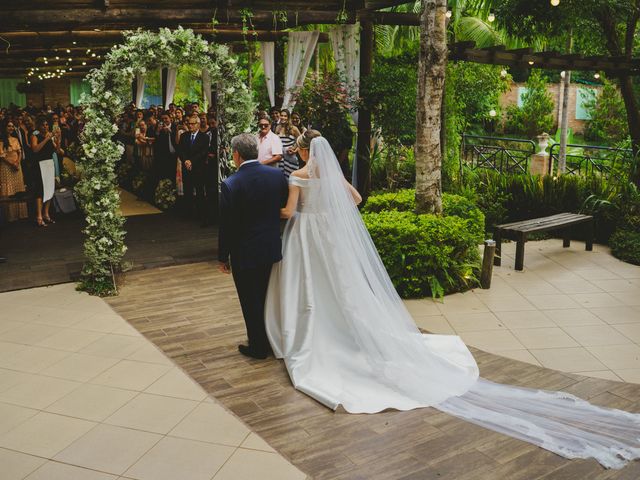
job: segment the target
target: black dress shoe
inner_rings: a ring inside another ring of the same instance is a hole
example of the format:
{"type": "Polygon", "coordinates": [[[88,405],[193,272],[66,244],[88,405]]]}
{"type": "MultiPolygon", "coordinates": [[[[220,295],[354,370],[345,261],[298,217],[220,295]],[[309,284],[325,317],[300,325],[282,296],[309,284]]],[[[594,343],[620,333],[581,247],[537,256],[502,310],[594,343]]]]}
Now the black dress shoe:
{"type": "Polygon", "coordinates": [[[249,346],[245,345],[238,345],[238,349],[240,353],[246,356],[251,358],[263,360],[267,358],[269,352],[263,351],[258,351],[249,346]]]}

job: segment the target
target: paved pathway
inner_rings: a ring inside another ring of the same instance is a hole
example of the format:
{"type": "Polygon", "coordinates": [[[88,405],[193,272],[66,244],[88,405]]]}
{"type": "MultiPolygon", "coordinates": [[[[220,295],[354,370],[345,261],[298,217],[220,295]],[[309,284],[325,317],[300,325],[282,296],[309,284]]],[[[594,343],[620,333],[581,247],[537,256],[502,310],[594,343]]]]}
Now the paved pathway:
{"type": "Polygon", "coordinates": [[[160,351],[119,316],[101,299],[76,292],[72,283],[0,294],[0,468],[0,480],[113,480],[117,479],[158,480],[303,480],[306,476],[285,460],[242,422],[211,397],[160,351]]]}
{"type": "MultiPolygon", "coordinates": [[[[298,468],[315,479],[366,480],[536,480],[593,480],[616,479],[637,480],[640,476],[640,460],[619,471],[606,471],[593,460],[570,461],[536,447],[484,429],[428,408],[403,412],[391,411],[373,415],[350,415],[341,411],[333,412],[292,387],[283,362],[270,358],[264,361],[250,360],[238,354],[236,344],[245,341],[244,325],[231,277],[218,273],[214,264],[202,263],[129,273],[120,295],[107,300],[118,312],[146,337],[158,346],[212,395],[298,468]]],[[[573,393],[596,404],[640,412],[640,385],[558,372],[472,349],[483,377],[499,382],[573,393]]]]}
{"type": "Polygon", "coordinates": [[[526,243],[525,270],[520,272],[513,270],[515,243],[504,244],[503,266],[494,268],[492,287],[488,290],[475,289],[469,292],[447,296],[442,303],[428,299],[406,302],[419,327],[437,333],[454,333],[460,335],[466,343],[488,352],[557,370],[608,379],[640,383],[640,267],[622,262],[611,256],[607,248],[596,244],[593,252],[584,251],[584,243],[574,241],[569,249],[564,249],[559,239],[526,243]]]}

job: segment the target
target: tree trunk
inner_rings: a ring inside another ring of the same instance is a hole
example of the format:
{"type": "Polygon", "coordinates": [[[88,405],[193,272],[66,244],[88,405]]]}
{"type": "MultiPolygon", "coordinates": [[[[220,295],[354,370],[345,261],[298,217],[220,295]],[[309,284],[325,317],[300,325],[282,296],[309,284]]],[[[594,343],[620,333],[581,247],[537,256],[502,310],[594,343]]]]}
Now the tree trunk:
{"type": "Polygon", "coordinates": [[[442,213],[441,173],[442,155],[440,134],[442,127],[441,117],[447,56],[446,33],[446,15],[447,5],[446,0],[425,0],[421,15],[420,30],[420,51],[418,77],[415,156],[416,164],[416,204],[418,213],[442,213]]]}
{"type": "MultiPolygon", "coordinates": [[[[560,128],[561,132],[559,153],[558,160],[558,174],[560,175],[566,173],[566,158],[567,144],[568,122],[568,111],[571,76],[571,71],[567,70],[565,73],[565,77],[563,83],[564,86],[562,104],[562,109],[560,121],[560,128]]],[[[570,30],[567,42],[567,54],[572,54],[572,33],[570,30]]]]}
{"type": "Polygon", "coordinates": [[[625,104],[629,129],[629,133],[631,137],[633,153],[635,162],[630,176],[630,180],[640,187],[640,112],[633,88],[632,78],[628,75],[620,75],[619,80],[620,90],[625,104]]]}

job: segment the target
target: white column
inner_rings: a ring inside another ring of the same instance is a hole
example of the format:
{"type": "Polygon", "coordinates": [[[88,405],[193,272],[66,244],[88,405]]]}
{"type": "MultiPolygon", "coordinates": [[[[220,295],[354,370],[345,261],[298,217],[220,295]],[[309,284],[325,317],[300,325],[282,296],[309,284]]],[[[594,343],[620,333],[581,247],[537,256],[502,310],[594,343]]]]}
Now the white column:
{"type": "Polygon", "coordinates": [[[142,108],[142,104],[144,92],[145,82],[145,75],[140,73],[136,74],[136,87],[137,85],[136,94],[136,98],[135,102],[138,109],[142,108]]]}
{"type": "Polygon", "coordinates": [[[165,110],[169,108],[169,104],[173,102],[176,87],[177,75],[177,67],[168,67],[167,71],[166,90],[166,96],[164,108],[165,110]]]}

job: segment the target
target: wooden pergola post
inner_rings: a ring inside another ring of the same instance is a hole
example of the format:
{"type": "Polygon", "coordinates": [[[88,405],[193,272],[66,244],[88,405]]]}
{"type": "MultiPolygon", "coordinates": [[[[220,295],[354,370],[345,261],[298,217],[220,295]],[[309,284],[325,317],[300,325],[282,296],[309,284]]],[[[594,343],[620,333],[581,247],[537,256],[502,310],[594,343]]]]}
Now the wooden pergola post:
{"type": "Polygon", "coordinates": [[[275,105],[280,108],[282,105],[284,96],[285,74],[285,67],[284,40],[280,39],[275,41],[274,56],[274,70],[275,92],[275,105]]]}
{"type": "Polygon", "coordinates": [[[161,69],[161,94],[162,108],[164,111],[167,101],[167,88],[168,72],[168,68],[165,67],[161,69]]]}
{"type": "MultiPolygon", "coordinates": [[[[368,195],[370,187],[370,177],[371,131],[372,127],[371,120],[371,110],[369,105],[363,103],[358,110],[358,131],[354,175],[354,184],[365,200],[368,195]]],[[[371,74],[373,59],[373,23],[369,20],[361,20],[360,43],[360,84],[362,85],[364,79],[371,74]]]]}

